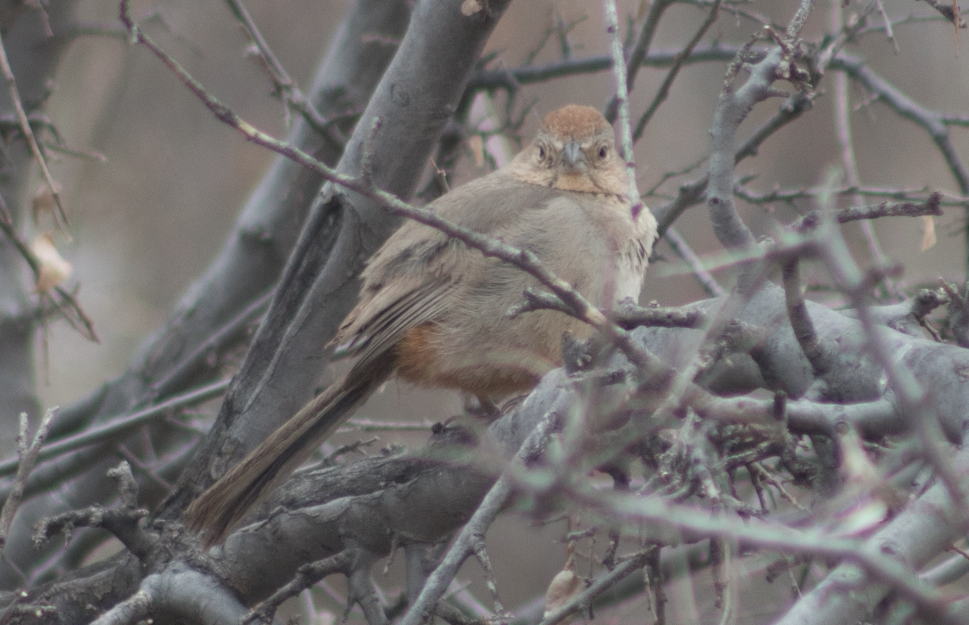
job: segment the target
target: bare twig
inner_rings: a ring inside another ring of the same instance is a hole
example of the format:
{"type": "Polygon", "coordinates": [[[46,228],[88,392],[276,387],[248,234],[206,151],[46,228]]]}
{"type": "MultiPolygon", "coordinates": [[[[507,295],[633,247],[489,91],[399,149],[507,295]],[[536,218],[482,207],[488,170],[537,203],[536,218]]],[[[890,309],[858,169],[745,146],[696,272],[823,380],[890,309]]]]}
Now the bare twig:
{"type": "Polygon", "coordinates": [[[651,546],[644,550],[627,557],[614,568],[594,580],[586,589],[579,593],[564,605],[545,616],[539,625],[554,625],[563,621],[572,615],[588,608],[596,598],[611,588],[618,582],[629,575],[644,568],[659,549],[658,546],[651,546]]]}
{"type": "Polygon", "coordinates": [[[7,56],[4,42],[0,36],[0,70],[4,75],[23,135],[26,140],[35,159],[40,167],[58,211],[54,216],[60,218],[60,225],[65,229],[70,227],[69,222],[60,197],[57,185],[54,181],[32,130],[17,88],[15,78],[7,56]]]}
{"type": "Polygon", "coordinates": [[[253,607],[252,611],[243,619],[243,625],[254,623],[272,623],[274,614],[280,605],[289,598],[297,596],[306,589],[311,587],[326,577],[334,573],[341,572],[350,575],[353,562],[352,554],[348,550],[344,550],[328,558],[301,566],[292,580],[275,591],[272,595],[253,607]]]}
{"type": "Polygon", "coordinates": [[[16,477],[0,514],[0,552],[3,549],[26,485],[27,479],[37,460],[41,448],[49,432],[53,419],[57,412],[57,407],[47,410],[39,425],[32,440],[28,445],[27,414],[20,414],[20,426],[18,438],[18,456],[19,460],[16,477]]]}
{"type": "Polygon", "coordinates": [[[868,282],[855,264],[837,228],[828,227],[823,234],[827,244],[819,247],[820,255],[831,273],[849,296],[867,337],[872,354],[884,370],[888,385],[894,393],[902,413],[908,415],[913,427],[919,438],[925,457],[936,471],[947,489],[960,515],[963,527],[969,527],[969,502],[966,492],[951,464],[948,452],[944,448],[946,439],[934,410],[926,410],[926,395],[912,375],[910,370],[891,353],[875,324],[865,298],[869,287],[868,282]]]}
{"type": "Polygon", "coordinates": [[[846,215],[858,215],[851,219],[866,219],[887,216],[919,216],[923,214],[941,215],[941,211],[935,212],[939,206],[963,206],[969,198],[946,194],[940,191],[932,191],[927,198],[923,198],[929,189],[900,189],[877,187],[843,187],[839,188],[813,187],[790,189],[775,189],[764,193],[757,192],[742,184],[738,184],[734,187],[736,195],[742,199],[753,204],[790,203],[803,199],[817,200],[826,197],[840,196],[857,194],[866,197],[893,199],[901,201],[901,205],[889,204],[882,204],[872,207],[845,208],[836,213],[846,215]],[[931,212],[920,212],[925,209],[931,212]]]}
{"type": "Polygon", "coordinates": [[[800,33],[810,14],[814,4],[814,0],[802,0],[795,15],[792,18],[786,30],[786,37],[790,40],[794,40],[799,37],[800,33]]]}
{"type": "Polygon", "coordinates": [[[169,368],[164,376],[157,380],[150,386],[148,399],[153,400],[171,393],[203,365],[212,354],[217,354],[220,349],[224,350],[227,344],[263,316],[272,298],[271,290],[254,301],[238,314],[213,332],[202,342],[180,360],[169,368]]]}
{"type": "Polygon", "coordinates": [[[35,527],[34,542],[38,545],[42,544],[58,533],[63,532],[69,536],[73,529],[79,527],[103,528],[111,532],[135,555],[140,558],[146,558],[158,542],[158,537],[145,529],[139,521],[148,515],[148,510],[138,507],[138,488],[127,461],[122,461],[119,466],[108,471],[107,475],[118,482],[120,497],[119,507],[109,509],[96,505],[80,510],[75,510],[44,519],[35,527]]]}
{"type": "Polygon", "coordinates": [[[616,81],[616,93],[621,155],[626,164],[632,210],[634,218],[643,210],[641,200],[636,181],[636,175],[633,151],[634,145],[630,127],[628,91],[626,80],[626,69],[621,38],[619,32],[618,16],[616,8],[615,0],[603,0],[606,28],[610,43],[612,58],[613,73],[616,81]]]}
{"type": "MultiPolygon", "coordinates": [[[[854,150],[850,116],[850,98],[848,78],[846,74],[839,72],[833,77],[835,89],[833,101],[836,135],[841,151],[841,163],[846,183],[851,186],[860,186],[860,179],[854,150]]],[[[885,265],[887,261],[871,224],[865,221],[859,225],[868,246],[872,258],[877,265],[885,265]]],[[[843,29],[842,5],[836,2],[832,4],[831,15],[832,26],[836,29],[843,29]]],[[[898,299],[899,295],[894,285],[886,278],[881,283],[884,293],[898,299]]],[[[855,195],[851,201],[857,205],[862,205],[860,196],[855,195]]],[[[879,0],[871,0],[875,5],[880,4],[879,0]]]]}
{"type": "MultiPolygon", "coordinates": [[[[136,427],[143,425],[153,419],[163,416],[173,409],[201,402],[219,395],[229,386],[231,379],[226,379],[170,399],[162,403],[89,429],[76,435],[59,440],[44,447],[37,455],[37,460],[46,460],[75,450],[81,447],[108,440],[127,432],[136,427]]],[[[20,462],[14,458],[0,461],[0,476],[12,474],[20,462]]]]}
{"type": "Polygon", "coordinates": [[[462,564],[473,552],[474,545],[479,537],[483,535],[512,494],[512,485],[515,480],[514,473],[522,471],[527,464],[543,448],[550,433],[557,425],[557,414],[549,413],[532,431],[511,462],[477,508],[474,514],[462,529],[441,562],[428,579],[419,595],[402,620],[402,625],[419,625],[434,608],[462,564]]]}
{"type": "Polygon", "coordinates": [[[705,514],[697,514],[694,506],[676,504],[658,497],[646,497],[614,491],[597,491],[579,480],[573,480],[570,491],[574,501],[604,510],[612,517],[617,515],[631,523],[639,522],[648,523],[657,528],[670,528],[703,536],[717,536],[741,541],[750,547],[757,546],[787,553],[801,553],[853,562],[874,577],[890,586],[901,595],[916,602],[925,615],[933,622],[957,625],[945,612],[941,593],[918,580],[907,567],[874,547],[866,549],[864,543],[817,533],[801,532],[775,523],[716,517],[705,514]]]}
{"type": "Polygon", "coordinates": [[[892,21],[887,14],[882,0],[874,0],[877,6],[881,18],[885,33],[890,43],[892,44],[894,53],[899,54],[900,50],[894,34],[892,21]]]}
{"type": "Polygon", "coordinates": [[[365,432],[378,431],[413,431],[426,432],[430,431],[434,424],[430,421],[414,422],[411,421],[403,422],[378,421],[370,419],[353,417],[347,420],[340,431],[361,431],[365,432]]]}
{"type": "MultiPolygon", "coordinates": [[[[777,112],[753,132],[743,144],[736,148],[734,155],[734,164],[755,155],[762,143],[780,129],[798,118],[813,105],[810,96],[802,92],[797,92],[789,97],[777,112]]],[[[659,236],[663,236],[667,230],[686,209],[702,201],[709,182],[709,173],[697,179],[681,185],[677,197],[656,210],[659,236]]]]}
{"type": "Polygon", "coordinates": [[[704,265],[675,228],[671,225],[665,232],[664,237],[673,250],[689,265],[692,272],[706,293],[713,297],[724,296],[726,292],[704,265]]]}
{"type": "Polygon", "coordinates": [[[243,4],[241,0],[226,0],[230,10],[240,23],[252,41],[265,68],[283,102],[288,126],[288,113],[290,105],[299,112],[313,129],[337,147],[342,147],[342,141],[333,133],[332,126],[333,120],[325,120],[299,88],[296,81],[292,79],[265,40],[243,4]]]}
{"type": "MultiPolygon", "coordinates": [[[[707,17],[687,44],[676,56],[673,65],[668,72],[650,105],[640,118],[633,133],[633,140],[638,141],[647,125],[661,104],[666,100],[673,82],[678,75],[685,62],[710,27],[717,19],[721,0],[714,0],[707,17]]],[[[631,58],[631,63],[635,62],[631,58]]]]}
{"type": "MultiPolygon", "coordinates": [[[[885,217],[904,216],[911,217],[927,215],[937,216],[942,215],[940,203],[940,194],[934,192],[924,202],[912,202],[890,203],[885,201],[873,206],[861,206],[851,207],[834,211],[834,216],[839,223],[846,223],[851,221],[875,219],[885,217]]],[[[801,232],[817,227],[822,218],[822,213],[818,211],[812,211],[791,224],[790,229],[801,232]]]]}
{"type": "MultiPolygon", "coordinates": [[[[627,92],[631,92],[634,87],[636,77],[648,52],[660,20],[664,12],[673,4],[675,0],[657,0],[650,3],[649,9],[641,27],[637,39],[630,52],[626,74],[627,92]]],[[[610,122],[615,121],[620,104],[618,91],[606,108],[604,115],[610,122]]]]}
{"type": "MultiPolygon", "coordinates": [[[[969,173],[952,143],[948,127],[944,121],[944,117],[939,113],[923,107],[875,73],[863,62],[855,56],[839,55],[832,59],[831,67],[843,71],[892,109],[896,114],[917,124],[928,134],[945,160],[951,174],[955,180],[960,192],[964,196],[969,196],[969,173]]],[[[969,228],[965,233],[967,247],[969,245],[969,228]]],[[[964,207],[969,213],[969,201],[964,207]]],[[[965,260],[969,264],[969,254],[965,260]]]]}

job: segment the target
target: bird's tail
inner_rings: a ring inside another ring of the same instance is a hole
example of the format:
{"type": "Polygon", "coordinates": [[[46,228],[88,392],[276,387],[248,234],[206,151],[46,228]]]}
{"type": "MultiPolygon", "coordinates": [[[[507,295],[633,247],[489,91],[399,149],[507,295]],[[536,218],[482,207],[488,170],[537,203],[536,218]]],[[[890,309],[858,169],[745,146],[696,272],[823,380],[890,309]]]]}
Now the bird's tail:
{"type": "Polygon", "coordinates": [[[380,357],[357,363],[345,377],[322,392],[279,428],[220,479],[191,503],[185,514],[186,526],[200,533],[203,545],[207,547],[222,542],[229,533],[256,505],[297,468],[315,447],[335,431],[393,372],[393,358],[389,353],[380,357]]]}

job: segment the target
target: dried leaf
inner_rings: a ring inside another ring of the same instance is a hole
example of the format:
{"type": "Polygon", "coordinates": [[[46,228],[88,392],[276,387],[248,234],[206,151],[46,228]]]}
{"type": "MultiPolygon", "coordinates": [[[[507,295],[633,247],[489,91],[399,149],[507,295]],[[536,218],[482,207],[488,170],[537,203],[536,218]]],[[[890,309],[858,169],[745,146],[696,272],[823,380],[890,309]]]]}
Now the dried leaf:
{"type": "Polygon", "coordinates": [[[470,16],[481,11],[483,7],[478,0],[465,0],[461,6],[461,10],[462,14],[466,16],[470,16]]]}
{"type": "Polygon", "coordinates": [[[46,292],[60,284],[72,274],[72,265],[60,256],[50,233],[45,232],[37,237],[31,244],[31,250],[39,263],[39,270],[35,287],[37,292],[46,292]]]}
{"type": "Polygon", "coordinates": [[[32,219],[36,225],[42,213],[46,213],[55,214],[56,206],[54,193],[60,193],[61,189],[61,185],[54,183],[53,192],[51,188],[48,184],[44,183],[39,186],[32,199],[32,219]]]}
{"type": "Polygon", "coordinates": [[[920,247],[920,251],[925,251],[933,247],[937,241],[935,230],[935,223],[934,216],[930,215],[922,215],[923,227],[923,235],[920,247]]]}
{"type": "Polygon", "coordinates": [[[565,605],[580,592],[582,587],[581,578],[574,572],[574,567],[567,564],[565,568],[556,575],[552,580],[547,590],[545,600],[545,617],[565,605]]]}
{"type": "Polygon", "coordinates": [[[472,152],[476,166],[481,167],[485,165],[484,152],[484,146],[482,137],[479,135],[472,135],[468,140],[469,147],[472,152]]]}

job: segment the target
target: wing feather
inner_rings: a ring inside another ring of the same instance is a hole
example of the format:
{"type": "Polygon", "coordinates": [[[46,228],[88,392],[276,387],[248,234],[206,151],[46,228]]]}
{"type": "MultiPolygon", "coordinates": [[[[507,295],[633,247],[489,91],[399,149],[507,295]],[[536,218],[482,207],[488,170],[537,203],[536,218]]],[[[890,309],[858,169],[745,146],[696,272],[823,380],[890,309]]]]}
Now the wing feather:
{"type": "MultiPolygon", "coordinates": [[[[376,358],[401,340],[409,330],[447,315],[453,303],[447,294],[469,279],[477,279],[482,267],[479,253],[448,237],[437,230],[409,220],[393,235],[369,261],[362,275],[363,282],[359,304],[348,314],[335,339],[337,356],[354,356],[363,359],[376,358]]],[[[546,187],[522,182],[500,170],[492,174],[459,187],[430,204],[428,208],[464,227],[486,234],[499,234],[531,211],[546,207],[550,198],[559,195],[546,187]],[[483,204],[482,197],[488,197],[487,205],[483,204]]]]}

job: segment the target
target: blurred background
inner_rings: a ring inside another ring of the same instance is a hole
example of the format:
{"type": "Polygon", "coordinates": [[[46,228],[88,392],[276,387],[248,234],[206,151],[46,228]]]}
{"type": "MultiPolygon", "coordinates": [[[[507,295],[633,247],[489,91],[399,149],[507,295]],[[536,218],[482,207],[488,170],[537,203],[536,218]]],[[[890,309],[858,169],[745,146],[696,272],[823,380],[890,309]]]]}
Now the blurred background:
{"type": "MultiPolygon", "coordinates": [[[[151,54],[120,36],[116,1],[90,0],[82,4],[82,17],[92,32],[75,40],[53,87],[49,114],[70,148],[102,154],[106,161],[57,155],[51,164],[73,226],[71,241],[58,240],[60,250],[73,265],[81,303],[95,323],[102,343],[89,343],[60,321],[51,324],[46,341],[49,358],[37,358],[44,406],[69,404],[122,371],[141,341],[162,322],[174,301],[213,258],[242,204],[274,156],[217,121],[151,54]]],[[[217,97],[255,126],[281,139],[286,134],[284,112],[258,62],[246,54],[248,41],[223,3],[172,0],[133,3],[134,16],[160,15],[147,30],[217,97]]],[[[873,33],[846,49],[867,59],[870,67],[922,105],[943,112],[969,114],[969,66],[949,23],[935,22],[902,24],[893,30],[898,51],[884,33],[873,33]]],[[[852,130],[861,183],[868,186],[939,190],[958,195],[958,189],[929,135],[852,86],[852,130]]],[[[706,156],[709,126],[727,63],[717,62],[685,67],[636,148],[640,190],[651,189],[668,172],[681,170],[706,156]]],[[[812,111],[771,138],[756,157],[741,164],[738,174],[757,174],[749,186],[761,190],[821,184],[841,159],[833,123],[832,82],[822,80],[812,111]]],[[[577,0],[513,2],[488,45],[497,66],[515,68],[532,55],[544,32],[557,21],[575,24],[568,34],[574,58],[608,53],[600,3],[577,0]]],[[[263,34],[291,75],[305,88],[349,1],[250,0],[246,4],[263,34]]],[[[899,284],[903,290],[944,278],[962,283],[966,260],[962,210],[949,208],[936,222],[938,244],[922,252],[923,220],[883,219],[873,225],[887,255],[906,268],[899,284]]],[[[495,564],[503,600],[511,608],[540,592],[562,564],[564,549],[553,545],[563,525],[539,531],[520,518],[500,520],[491,535],[516,526],[520,531],[497,556],[495,564]]],[[[602,108],[614,93],[612,74],[601,72],[524,86],[517,110],[532,102],[521,134],[532,137],[540,115],[571,101],[602,108]]],[[[451,394],[431,394],[390,383],[364,410],[364,417],[441,420],[461,410],[461,399],[451,394]]],[[[641,300],[676,306],[705,296],[667,245],[661,242],[641,300]]],[[[652,49],[682,48],[706,16],[706,10],[682,3],[667,10],[652,49]]],[[[719,252],[703,206],[690,209],[675,225],[697,253],[709,257],[719,252]]],[[[704,41],[745,42],[760,25],[725,8],[704,41]]],[[[630,101],[634,120],[648,107],[667,70],[642,68],[630,101]]],[[[793,210],[781,206],[771,214],[749,205],[742,213],[758,235],[794,218],[793,210]]],[[[743,4],[743,8],[785,25],[798,5],[791,1],[767,0],[743,4]]],[[[889,17],[938,16],[922,2],[887,0],[883,5],[889,17]]],[[[803,35],[812,41],[829,29],[831,6],[820,1],[803,35]]],[[[742,128],[742,137],[778,109],[780,100],[759,105],[742,128]]],[[[467,151],[455,175],[454,184],[486,173],[467,151]]],[[[862,266],[871,262],[856,224],[844,228],[862,266]]],[[[562,51],[555,36],[534,56],[533,64],[559,60],[562,51]]],[[[951,129],[958,155],[969,160],[969,129],[951,129]]],[[[697,173],[666,183],[657,193],[669,195],[697,173]]],[[[620,2],[620,15],[631,16],[640,8],[638,2],[620,2]]],[[[657,206],[663,197],[646,199],[657,206]]]]}

